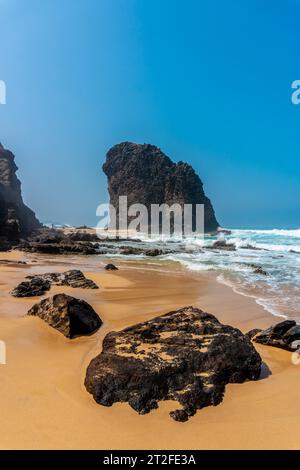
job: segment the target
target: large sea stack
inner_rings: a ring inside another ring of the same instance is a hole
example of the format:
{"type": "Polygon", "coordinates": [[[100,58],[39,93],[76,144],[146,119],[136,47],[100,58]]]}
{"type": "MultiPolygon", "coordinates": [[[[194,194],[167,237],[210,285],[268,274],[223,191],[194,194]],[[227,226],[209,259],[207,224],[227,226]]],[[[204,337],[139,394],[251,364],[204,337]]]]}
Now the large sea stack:
{"type": "MultiPolygon", "coordinates": [[[[106,161],[103,166],[103,170],[108,179],[108,189],[110,197],[110,204],[114,206],[118,215],[119,205],[119,196],[128,196],[128,206],[137,203],[145,205],[150,213],[150,204],[166,204],[170,206],[176,203],[181,205],[186,204],[192,204],[194,210],[197,204],[204,204],[205,210],[204,228],[206,232],[215,232],[219,225],[216,219],[213,207],[210,200],[205,195],[202,181],[189,164],[182,162],[175,163],[157,147],[149,144],[139,144],[128,142],[124,142],[111,147],[106,156],[106,161]]],[[[193,216],[193,230],[195,230],[195,222],[193,216]]]]}
{"type": "Polygon", "coordinates": [[[21,183],[16,175],[18,169],[14,160],[14,155],[0,144],[0,247],[9,246],[9,243],[19,240],[20,238],[28,235],[34,230],[40,227],[40,224],[33,211],[24,204],[21,191],[21,183]]]}

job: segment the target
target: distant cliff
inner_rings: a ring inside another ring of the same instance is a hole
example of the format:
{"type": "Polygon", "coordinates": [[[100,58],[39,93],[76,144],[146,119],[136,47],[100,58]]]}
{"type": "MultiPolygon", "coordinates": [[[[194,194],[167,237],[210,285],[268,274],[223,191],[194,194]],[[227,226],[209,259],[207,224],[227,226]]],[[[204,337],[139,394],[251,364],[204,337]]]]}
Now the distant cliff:
{"type": "Polygon", "coordinates": [[[204,193],[202,181],[189,164],[182,162],[175,163],[155,146],[147,144],[142,145],[128,142],[124,142],[113,146],[106,155],[106,161],[103,166],[103,170],[108,179],[108,189],[110,197],[110,203],[118,210],[118,196],[128,196],[128,205],[136,203],[144,204],[148,209],[153,204],[160,204],[165,203],[171,205],[175,203],[186,204],[204,204],[205,208],[205,232],[211,232],[216,231],[219,225],[216,219],[213,207],[210,201],[204,193]]]}
{"type": "Polygon", "coordinates": [[[0,245],[7,241],[16,241],[20,238],[28,235],[35,229],[40,227],[40,223],[35,216],[34,212],[25,205],[22,198],[21,189],[21,183],[17,177],[16,172],[18,169],[14,161],[14,155],[0,144],[0,245]]]}

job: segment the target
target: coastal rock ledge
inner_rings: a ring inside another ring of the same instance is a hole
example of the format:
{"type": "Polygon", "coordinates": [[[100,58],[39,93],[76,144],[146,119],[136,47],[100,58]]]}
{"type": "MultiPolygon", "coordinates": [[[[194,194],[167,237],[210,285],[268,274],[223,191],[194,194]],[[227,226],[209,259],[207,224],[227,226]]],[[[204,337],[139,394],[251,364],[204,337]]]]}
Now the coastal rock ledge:
{"type": "Polygon", "coordinates": [[[92,394],[96,402],[105,406],[110,406],[116,402],[127,402],[137,413],[144,414],[158,407],[158,400],[174,400],[180,404],[181,408],[171,412],[170,416],[177,421],[185,421],[199,409],[211,405],[218,405],[222,400],[226,383],[241,383],[247,380],[257,380],[260,374],[261,359],[248,338],[237,329],[221,324],[216,317],[199,309],[189,306],[127,328],[121,331],[108,333],[104,339],[102,352],[92,360],[87,369],[85,384],[87,391],[92,394]]]}

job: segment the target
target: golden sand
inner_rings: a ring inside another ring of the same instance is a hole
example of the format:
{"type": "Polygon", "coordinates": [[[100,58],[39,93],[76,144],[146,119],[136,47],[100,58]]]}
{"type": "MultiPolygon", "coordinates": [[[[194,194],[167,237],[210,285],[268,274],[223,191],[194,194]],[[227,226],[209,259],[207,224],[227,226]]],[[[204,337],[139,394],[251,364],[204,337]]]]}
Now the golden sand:
{"type": "Polygon", "coordinates": [[[169,418],[168,413],[175,405],[169,402],[161,402],[158,410],[143,416],[138,415],[126,404],[116,404],[109,408],[97,405],[86,391],[83,384],[86,369],[89,362],[101,349],[102,339],[108,331],[119,329],[180,307],[192,305],[213,313],[223,322],[247,331],[252,328],[269,326],[277,320],[250,299],[234,293],[230,288],[217,283],[214,276],[188,272],[175,266],[168,268],[157,263],[141,264],[119,262],[120,270],[112,274],[104,271],[104,261],[95,261],[95,257],[53,257],[12,252],[3,255],[2,259],[27,261],[27,265],[0,263],[0,339],[7,343],[7,365],[0,365],[0,383],[1,449],[260,449],[299,449],[300,415],[299,384],[300,366],[291,365],[290,353],[277,349],[256,345],[265,363],[261,381],[227,385],[224,401],[218,407],[209,407],[200,411],[186,423],[178,423],[169,418]],[[51,288],[51,294],[62,291],[89,301],[105,323],[94,336],[69,340],[37,318],[24,316],[37,299],[16,299],[10,296],[9,291],[29,273],[61,271],[78,267],[102,287],[98,291],[56,287],[51,288]]]}

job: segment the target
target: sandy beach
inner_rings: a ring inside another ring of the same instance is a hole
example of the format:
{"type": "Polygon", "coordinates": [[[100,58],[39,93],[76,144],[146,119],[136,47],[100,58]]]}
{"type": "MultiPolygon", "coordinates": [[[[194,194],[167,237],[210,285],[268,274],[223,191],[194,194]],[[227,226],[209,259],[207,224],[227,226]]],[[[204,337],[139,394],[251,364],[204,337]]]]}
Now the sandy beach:
{"type": "Polygon", "coordinates": [[[83,384],[86,369],[90,360],[100,352],[103,338],[109,331],[119,329],[183,306],[193,305],[216,315],[221,322],[240,328],[244,332],[256,327],[263,328],[279,321],[250,298],[233,293],[231,288],[217,283],[214,275],[186,271],[175,263],[152,263],[115,262],[121,268],[114,273],[106,272],[103,267],[109,260],[94,256],[88,257],[38,255],[15,252],[2,253],[0,265],[0,337],[7,345],[7,365],[0,365],[0,410],[2,429],[0,441],[0,449],[253,449],[299,449],[300,407],[298,396],[299,366],[292,365],[290,352],[255,344],[264,361],[261,378],[258,382],[227,385],[224,400],[219,406],[204,408],[186,423],[176,423],[167,414],[174,404],[160,401],[159,409],[141,417],[126,404],[116,404],[109,408],[97,405],[86,391],[83,384]],[[28,309],[42,298],[16,299],[9,292],[30,273],[62,271],[72,268],[80,269],[100,286],[99,290],[73,289],[69,287],[52,287],[50,294],[64,292],[89,302],[105,322],[98,332],[91,336],[69,340],[39,319],[25,316],[28,309]],[[24,260],[28,264],[17,264],[24,260]]]}

